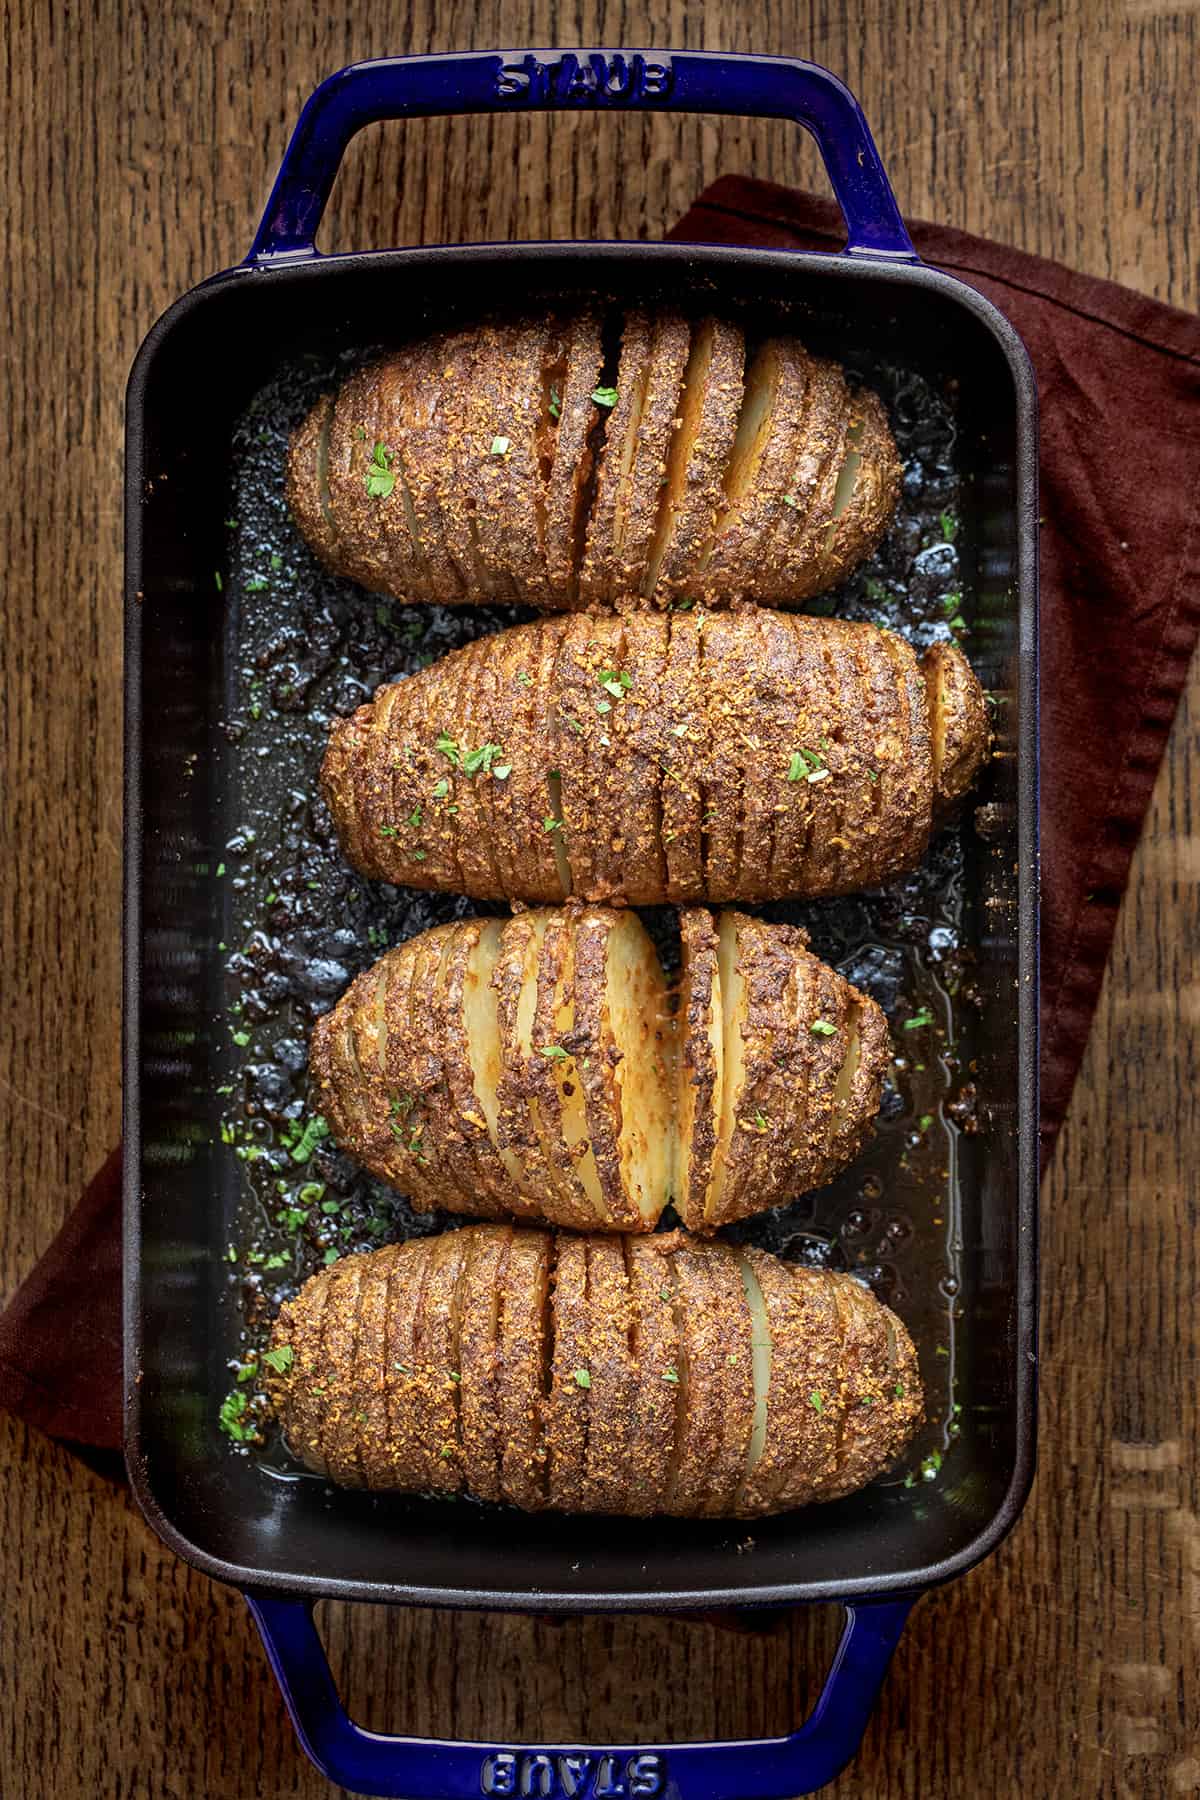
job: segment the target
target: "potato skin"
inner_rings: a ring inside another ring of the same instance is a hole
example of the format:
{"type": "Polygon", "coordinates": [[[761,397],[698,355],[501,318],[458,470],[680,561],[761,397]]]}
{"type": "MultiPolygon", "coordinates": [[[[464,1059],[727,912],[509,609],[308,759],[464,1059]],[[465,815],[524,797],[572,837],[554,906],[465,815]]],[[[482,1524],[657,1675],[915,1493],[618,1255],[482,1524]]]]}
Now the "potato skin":
{"type": "Polygon", "coordinates": [[[599,313],[593,306],[557,311],[543,318],[488,319],[417,340],[350,374],[335,394],[323,394],[292,436],[285,485],[295,523],[317,556],[330,570],[400,600],[457,604],[517,600],[554,612],[595,603],[635,606],[644,587],[657,607],[683,594],[715,607],[755,597],[786,605],[825,590],[873,551],[894,515],[901,467],[882,403],[874,393],[851,393],[838,365],[814,359],[794,337],[775,337],[760,345],[749,371],[740,328],[713,318],[689,319],[666,306],[599,313]],[[753,419],[763,369],[772,395],[744,480],[733,458],[736,427],[745,407],[753,419]],[[834,497],[845,452],[853,445],[861,459],[848,501],[835,518],[834,497]],[[612,408],[597,408],[591,396],[610,381],[617,390],[612,408]],[[686,418],[684,449],[672,460],[671,450],[686,418]]]}
{"type": "Polygon", "coordinates": [[[757,1516],[847,1494],[885,1471],[909,1441],[922,1415],[922,1400],[912,1343],[901,1321],[848,1277],[787,1265],[761,1252],[692,1243],[682,1232],[645,1239],[563,1238],[547,1231],[481,1226],[350,1257],[314,1275],[278,1313],[271,1347],[292,1352],[287,1367],[269,1376],[269,1394],[294,1455],[341,1485],[488,1497],[529,1510],[592,1511],[627,1516],[757,1516]],[[738,1259],[750,1260],[771,1320],[772,1340],[767,1426],[761,1454],[748,1469],[753,1390],[747,1375],[749,1324],[738,1259]],[[694,1384],[688,1408],[678,1404],[684,1379],[694,1384]],[[682,1296],[695,1300],[692,1316],[680,1318],[682,1296]],[[721,1320],[731,1310],[738,1315],[723,1336],[721,1320]]]}
{"type": "Polygon", "coordinates": [[[906,640],[872,625],[743,609],[719,616],[685,613],[541,619],[497,633],[378,693],[332,729],[320,780],[347,857],[366,877],[490,899],[550,902],[565,897],[554,837],[567,855],[575,898],[649,905],[673,899],[758,901],[853,892],[915,867],[926,849],[938,805],[968,788],[988,750],[981,689],[960,651],[940,645],[920,663],[906,640]],[[936,782],[930,693],[944,693],[945,747],[936,782]],[[552,793],[561,785],[563,823],[554,824],[552,793]]]}

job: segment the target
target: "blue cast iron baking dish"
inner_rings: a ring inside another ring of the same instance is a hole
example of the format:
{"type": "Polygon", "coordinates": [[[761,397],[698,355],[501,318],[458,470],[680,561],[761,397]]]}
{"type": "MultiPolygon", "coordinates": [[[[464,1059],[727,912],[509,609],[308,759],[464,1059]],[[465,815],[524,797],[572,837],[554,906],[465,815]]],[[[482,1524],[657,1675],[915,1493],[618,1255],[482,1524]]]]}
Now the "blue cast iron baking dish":
{"type": "Polygon", "coordinates": [[[834,1776],[856,1749],[908,1610],[924,1589],[960,1574],[991,1552],[1016,1519],[1033,1478],[1035,1426],[1037,1102],[1037,781],[1036,392],[1024,350],[1010,326],[978,293],[916,258],[858,104],[834,75],[803,61],[674,51],[491,52],[392,59],[352,66],[322,84],[303,111],[250,256],[180,299],[148,334],[131,373],[127,414],[125,1064],[126,1452],[135,1494],[163,1540],[202,1570],[245,1591],[306,1751],[331,1778],[357,1793],[406,1796],[679,1794],[686,1800],[765,1800],[812,1791],[834,1776]],[[719,1521],[584,1521],[426,1502],[395,1510],[308,1481],[272,1482],[251,1458],[231,1454],[216,1424],[233,1348],[222,1286],[238,1174],[217,1129],[221,926],[218,886],[196,873],[221,842],[228,608],[212,577],[220,562],[231,436],[250,395],[289,361],[350,345],[415,334],[477,302],[523,304],[598,289],[615,296],[770,305],[833,346],[871,339],[955,390],[966,484],[962,506],[986,686],[1005,695],[985,796],[991,827],[964,864],[978,1010],[972,1045],[978,1131],[958,1147],[962,1284],[957,1488],[881,1489],[756,1524],[752,1556],[719,1521]],[[790,1737],[737,1744],[554,1746],[411,1741],[362,1731],[343,1713],[310,1614],[320,1598],[550,1612],[845,1603],[848,1624],[817,1709],[790,1737]],[[318,256],[313,238],[348,139],[378,119],[536,108],[706,111],[791,118],[815,135],[848,226],[841,254],[644,243],[483,245],[318,256]]]}

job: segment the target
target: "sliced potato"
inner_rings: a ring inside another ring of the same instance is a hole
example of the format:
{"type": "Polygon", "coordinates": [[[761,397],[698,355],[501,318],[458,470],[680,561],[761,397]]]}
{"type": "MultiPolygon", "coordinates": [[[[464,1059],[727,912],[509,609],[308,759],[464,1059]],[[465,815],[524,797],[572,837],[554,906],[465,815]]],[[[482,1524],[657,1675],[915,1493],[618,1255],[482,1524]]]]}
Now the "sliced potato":
{"type": "Polygon", "coordinates": [[[670,614],[668,643],[657,707],[665,731],[660,801],[665,869],[663,896],[680,904],[706,898],[703,858],[703,822],[708,811],[703,774],[709,764],[711,724],[708,693],[703,683],[701,662],[702,616],[690,610],[670,614]]]}
{"type": "Polygon", "coordinates": [[[669,637],[668,620],[642,612],[627,619],[622,640],[617,678],[604,689],[601,702],[609,700],[612,710],[600,716],[612,742],[600,745],[608,765],[598,769],[598,777],[612,797],[616,816],[610,839],[611,855],[605,874],[605,893],[621,895],[632,904],[652,904],[665,890],[667,879],[662,802],[663,769],[680,744],[668,731],[662,705],[669,637]],[[611,781],[612,762],[622,773],[619,786],[611,781]]]}
{"type": "Polygon", "coordinates": [[[530,1090],[537,1108],[546,1160],[556,1189],[555,1222],[584,1230],[604,1223],[603,1203],[595,1162],[588,1140],[582,1092],[572,1053],[574,1016],[574,913],[570,908],[548,913],[539,958],[536,1001],[529,1066],[530,1090]]]}
{"type": "Polygon", "coordinates": [[[681,389],[690,346],[690,327],[683,317],[667,309],[654,315],[640,414],[636,428],[634,454],[628,480],[618,497],[615,536],[616,578],[612,598],[635,606],[646,577],[647,565],[662,506],[666,503],[667,463],[680,421],[681,389]]]}
{"type": "Polygon", "coordinates": [[[724,504],[722,479],[731,454],[741,406],[745,348],[742,329],[712,317],[701,321],[692,336],[680,405],[680,426],[670,449],[663,500],[642,586],[643,596],[668,602],[675,594],[687,594],[724,504]]]}
{"type": "Polygon", "coordinates": [[[348,1485],[473,1494],[533,1509],[751,1517],[849,1493],[886,1469],[909,1441],[922,1413],[914,1348],[901,1322],[847,1277],[787,1265],[757,1250],[691,1242],[681,1233],[628,1241],[485,1225],[352,1258],[313,1277],[277,1319],[272,1342],[293,1352],[269,1391],[291,1446],[310,1465],[348,1485]]]}
{"type": "Polygon", "coordinates": [[[630,1345],[637,1382],[629,1439],[629,1467],[637,1472],[637,1483],[625,1482],[625,1510],[637,1514],[665,1509],[676,1462],[675,1453],[685,1389],[669,1379],[670,1372],[679,1373],[679,1338],[674,1301],[674,1282],[668,1267],[669,1254],[664,1254],[664,1236],[623,1238],[632,1315],[630,1345]]]}
{"type": "Polygon", "coordinates": [[[500,1462],[501,1438],[498,1396],[500,1297],[504,1287],[513,1232],[509,1226],[475,1228],[460,1234],[467,1239],[466,1256],[460,1280],[460,1308],[457,1370],[460,1376],[460,1433],[465,1484],[482,1500],[495,1500],[501,1497],[500,1462]]]}
{"type": "Polygon", "coordinates": [[[721,1120],[724,1053],[724,1024],[718,963],[718,938],[709,912],[689,909],[681,914],[682,962],[677,1018],[678,1042],[676,1117],[677,1131],[677,1165],[672,1194],[680,1217],[689,1230],[705,1230],[713,1181],[721,1120]]]}
{"type": "Polygon", "coordinates": [[[530,1063],[534,1054],[533,1033],[537,996],[537,972],[548,915],[541,911],[519,914],[504,925],[492,980],[497,998],[497,1021],[500,1050],[500,1078],[497,1084],[496,1130],[498,1147],[511,1155],[519,1169],[519,1205],[523,1215],[558,1221],[559,1193],[547,1156],[546,1138],[529,1078],[530,1063]]]}
{"type": "Polygon", "coordinates": [[[719,593],[735,598],[755,592],[759,575],[760,544],[776,525],[798,455],[805,394],[812,376],[813,361],[793,339],[771,339],[761,345],[747,368],[740,416],[723,485],[725,501],[697,581],[706,600],[719,593]]]}
{"type": "Polygon", "coordinates": [[[947,811],[970,788],[989,749],[990,735],[985,698],[977,677],[957,645],[943,642],[932,645],[924,654],[920,666],[928,698],[934,805],[936,813],[947,811]]]}
{"type": "Polygon", "coordinates": [[[555,1239],[555,1263],[551,1278],[552,1346],[549,1381],[542,1407],[543,1439],[547,1454],[546,1503],[558,1511],[581,1511],[584,1507],[586,1456],[590,1411],[590,1384],[586,1239],[567,1236],[555,1239]]]}
{"type": "Polygon", "coordinates": [[[547,1326],[552,1240],[543,1232],[516,1231],[510,1248],[500,1305],[497,1390],[500,1440],[500,1481],[503,1497],[511,1503],[532,1510],[545,1503],[546,1486],[545,1451],[541,1428],[542,1402],[546,1387],[549,1342],[547,1326]]]}
{"type": "Polygon", "coordinates": [[[594,468],[592,438],[602,413],[591,397],[601,382],[603,355],[599,315],[589,308],[562,325],[558,352],[547,371],[546,405],[554,424],[552,459],[546,485],[546,550],[550,587],[574,602],[587,522],[586,510],[594,468]]]}
{"type": "Polygon", "coordinates": [[[608,407],[600,459],[579,574],[578,595],[586,603],[611,601],[619,587],[618,549],[632,475],[649,376],[653,324],[646,313],[636,309],[626,315],[623,322],[614,402],[608,407]]]}
{"type": "Polygon", "coordinates": [[[494,1142],[496,1108],[495,1085],[485,1099],[477,1073],[478,1064],[497,1063],[499,1047],[494,993],[488,985],[499,949],[500,924],[495,920],[466,920],[451,928],[443,955],[437,1017],[431,1024],[438,1034],[442,1072],[461,1145],[456,1162],[471,1203],[469,1210],[478,1216],[508,1216],[513,1210],[512,1177],[494,1142]]]}

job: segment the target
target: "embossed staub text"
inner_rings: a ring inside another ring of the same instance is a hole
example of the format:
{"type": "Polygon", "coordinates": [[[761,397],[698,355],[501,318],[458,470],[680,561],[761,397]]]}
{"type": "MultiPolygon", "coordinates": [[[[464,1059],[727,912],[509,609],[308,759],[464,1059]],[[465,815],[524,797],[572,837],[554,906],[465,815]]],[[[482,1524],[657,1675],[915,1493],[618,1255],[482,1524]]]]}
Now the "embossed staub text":
{"type": "Polygon", "coordinates": [[[651,59],[639,52],[580,55],[568,52],[544,62],[528,52],[519,62],[502,64],[496,79],[496,96],[525,104],[538,104],[571,102],[620,104],[667,98],[672,88],[673,72],[669,58],[651,59]]]}
{"type": "Polygon", "coordinates": [[[482,1760],[480,1775],[481,1793],[488,1796],[513,1796],[515,1800],[647,1800],[662,1793],[666,1782],[665,1759],[657,1753],[645,1752],[624,1757],[610,1754],[509,1752],[496,1750],[482,1760]]]}

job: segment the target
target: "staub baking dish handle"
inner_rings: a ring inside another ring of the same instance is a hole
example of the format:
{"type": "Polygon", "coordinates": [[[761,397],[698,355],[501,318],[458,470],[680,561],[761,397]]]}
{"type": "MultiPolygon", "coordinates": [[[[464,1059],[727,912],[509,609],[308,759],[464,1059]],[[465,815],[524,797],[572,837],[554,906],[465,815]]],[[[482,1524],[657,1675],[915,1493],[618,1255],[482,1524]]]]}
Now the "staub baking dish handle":
{"type": "Polygon", "coordinates": [[[262,1594],[246,1594],[304,1751],[329,1779],[354,1793],[414,1800],[480,1800],[480,1796],[513,1796],[515,1800],[721,1800],[782,1800],[816,1791],[836,1776],[857,1750],[915,1595],[848,1604],[846,1625],[828,1676],[813,1712],[794,1734],[772,1739],[647,1746],[559,1745],[544,1747],[417,1739],[371,1733],[352,1722],[341,1703],[307,1600],[262,1594]]]}
{"type": "Polygon", "coordinates": [[[795,58],[675,51],[592,49],[571,52],[548,50],[478,52],[380,59],[352,65],[331,76],[313,93],[300,116],[247,262],[255,266],[316,256],[315,235],[346,147],[359,129],[382,120],[451,114],[535,110],[649,110],[703,112],[791,119],[807,128],[816,140],[848,229],[846,255],[917,261],[864,115],[853,95],[835,75],[817,65],[795,58]]]}

